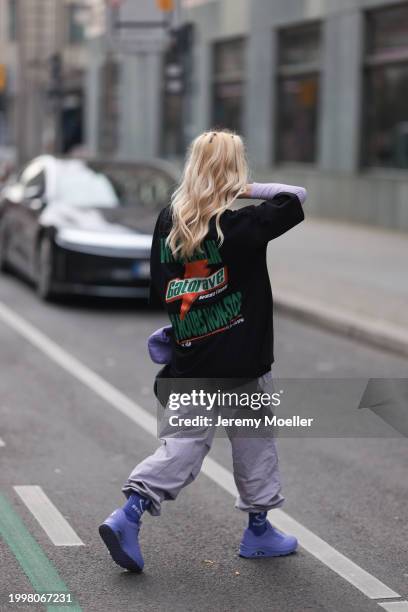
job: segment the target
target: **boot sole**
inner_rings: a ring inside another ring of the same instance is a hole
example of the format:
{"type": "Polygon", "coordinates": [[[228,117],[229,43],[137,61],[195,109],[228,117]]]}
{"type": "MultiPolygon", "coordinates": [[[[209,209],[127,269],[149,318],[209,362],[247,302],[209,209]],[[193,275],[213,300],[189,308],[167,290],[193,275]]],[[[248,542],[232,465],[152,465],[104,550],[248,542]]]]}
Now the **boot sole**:
{"type": "Polygon", "coordinates": [[[121,544],[117,534],[112,528],[105,524],[102,524],[99,528],[99,533],[109,552],[112,558],[116,564],[123,568],[136,573],[141,573],[143,568],[139,566],[136,562],[125,553],[121,546],[121,544]]]}
{"type": "Polygon", "coordinates": [[[296,548],[289,549],[281,551],[273,551],[269,549],[251,548],[241,544],[239,551],[239,556],[245,558],[256,558],[256,559],[273,557],[286,556],[292,554],[296,552],[296,548]]]}

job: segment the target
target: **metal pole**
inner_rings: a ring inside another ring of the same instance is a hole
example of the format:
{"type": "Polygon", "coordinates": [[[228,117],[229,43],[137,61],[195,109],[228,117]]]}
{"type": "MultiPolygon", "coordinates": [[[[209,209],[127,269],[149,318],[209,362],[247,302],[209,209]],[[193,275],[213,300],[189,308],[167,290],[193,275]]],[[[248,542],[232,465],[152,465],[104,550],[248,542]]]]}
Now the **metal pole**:
{"type": "Polygon", "coordinates": [[[16,0],[17,60],[18,70],[16,112],[15,118],[16,122],[17,161],[18,165],[21,165],[27,161],[27,125],[26,121],[27,115],[27,102],[28,98],[27,83],[27,52],[26,45],[27,39],[24,24],[24,0],[16,0]]]}
{"type": "Polygon", "coordinates": [[[174,29],[176,29],[180,27],[182,22],[182,17],[181,10],[182,12],[181,5],[181,0],[174,0],[174,4],[173,21],[172,26],[173,24],[174,29]]]}
{"type": "Polygon", "coordinates": [[[65,8],[64,3],[59,1],[55,3],[55,38],[54,43],[55,53],[59,55],[61,63],[60,75],[57,83],[56,84],[54,114],[55,112],[55,137],[54,152],[57,154],[61,154],[63,150],[63,126],[62,122],[63,102],[63,93],[64,89],[63,84],[63,61],[64,22],[64,12],[65,8]]]}

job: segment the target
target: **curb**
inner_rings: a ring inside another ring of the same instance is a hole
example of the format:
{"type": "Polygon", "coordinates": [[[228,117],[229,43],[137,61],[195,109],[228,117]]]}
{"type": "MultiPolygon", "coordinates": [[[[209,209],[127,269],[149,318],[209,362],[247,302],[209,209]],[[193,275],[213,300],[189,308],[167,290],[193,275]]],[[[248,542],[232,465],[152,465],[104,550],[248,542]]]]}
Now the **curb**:
{"type": "Polygon", "coordinates": [[[284,313],[295,317],[300,320],[311,322],[327,329],[370,344],[383,349],[408,357],[408,333],[406,329],[394,325],[384,320],[362,317],[354,313],[344,312],[329,305],[316,301],[285,291],[275,290],[273,294],[274,303],[277,310],[284,313]]]}

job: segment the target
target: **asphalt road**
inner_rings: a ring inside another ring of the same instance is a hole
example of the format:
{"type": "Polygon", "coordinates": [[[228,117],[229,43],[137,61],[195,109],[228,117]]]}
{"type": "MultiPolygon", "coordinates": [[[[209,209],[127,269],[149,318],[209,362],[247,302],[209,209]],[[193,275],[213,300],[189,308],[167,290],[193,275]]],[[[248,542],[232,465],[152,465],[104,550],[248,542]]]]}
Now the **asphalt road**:
{"type": "MultiPolygon", "coordinates": [[[[234,508],[234,498],[203,473],[175,502],[166,503],[161,518],[145,516],[141,539],[146,565],[143,575],[128,574],[113,564],[97,533],[97,525],[123,501],[121,486],[133,466],[158,446],[155,439],[4,322],[0,316],[0,440],[0,491],[16,521],[20,519],[81,607],[85,611],[248,611],[381,611],[379,605],[302,548],[292,557],[251,561],[238,558],[237,548],[246,517],[234,508]],[[56,546],[13,487],[25,485],[39,485],[85,545],[79,546],[56,546]]],[[[401,596],[408,598],[408,446],[406,438],[330,438],[321,439],[285,438],[278,440],[286,501],[284,511],[401,596]]],[[[145,346],[146,336],[166,321],[164,315],[136,302],[70,300],[52,305],[41,304],[28,286],[12,277],[0,278],[0,302],[154,416],[152,383],[157,367],[149,361],[145,346]]],[[[276,319],[276,376],[288,377],[407,377],[408,361],[281,316],[276,319]]],[[[8,546],[1,539],[0,610],[45,609],[36,604],[8,604],[9,594],[35,592],[23,568],[29,564],[31,539],[24,544],[8,546]]],[[[232,468],[227,439],[217,439],[210,456],[227,469],[232,468]]],[[[24,531],[22,526],[14,531],[15,540],[24,531]]]]}

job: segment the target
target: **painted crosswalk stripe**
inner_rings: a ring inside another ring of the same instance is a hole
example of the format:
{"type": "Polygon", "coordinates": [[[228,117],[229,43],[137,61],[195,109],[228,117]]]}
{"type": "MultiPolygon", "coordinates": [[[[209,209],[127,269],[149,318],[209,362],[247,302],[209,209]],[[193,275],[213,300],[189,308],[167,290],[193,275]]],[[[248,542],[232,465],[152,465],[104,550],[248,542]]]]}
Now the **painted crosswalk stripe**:
{"type": "MultiPolygon", "coordinates": [[[[0,302],[0,318],[8,325],[66,371],[80,381],[118,411],[125,415],[145,431],[157,438],[157,426],[156,419],[144,409],[119,390],[64,349],[33,325],[17,314],[4,303],[0,302]]],[[[292,532],[298,539],[302,547],[320,561],[371,599],[401,599],[400,595],[374,576],[370,574],[284,512],[280,510],[274,510],[274,524],[283,531],[289,525],[292,532]]],[[[236,496],[236,489],[232,474],[221,465],[212,459],[207,457],[204,463],[202,471],[213,481],[229,493],[236,496]]]]}
{"type": "Polygon", "coordinates": [[[0,447],[5,447],[5,443],[3,439],[1,437],[0,439],[0,447]]]}
{"type": "Polygon", "coordinates": [[[84,545],[82,541],[59,511],[51,501],[40,486],[32,485],[25,485],[23,486],[15,486],[14,489],[27,507],[37,520],[49,537],[52,542],[57,546],[75,546],[84,545]]]}
{"type": "MultiPolygon", "coordinates": [[[[17,561],[28,578],[34,590],[38,593],[63,593],[68,594],[70,591],[59,575],[56,569],[37,542],[31,535],[20,518],[4,495],[0,494],[0,535],[13,553],[17,561]]],[[[69,605],[48,604],[46,608],[48,612],[60,611],[71,612],[82,612],[80,607],[75,601],[69,605]]]]}
{"type": "Polygon", "coordinates": [[[393,602],[385,602],[378,604],[387,612],[408,612],[408,601],[397,601],[393,602]]]}

